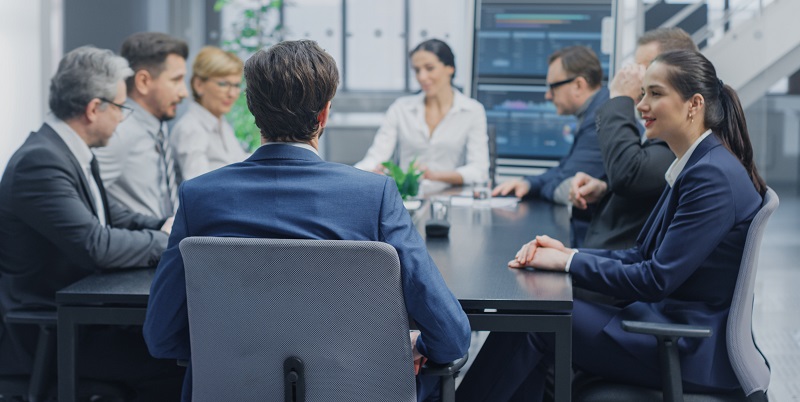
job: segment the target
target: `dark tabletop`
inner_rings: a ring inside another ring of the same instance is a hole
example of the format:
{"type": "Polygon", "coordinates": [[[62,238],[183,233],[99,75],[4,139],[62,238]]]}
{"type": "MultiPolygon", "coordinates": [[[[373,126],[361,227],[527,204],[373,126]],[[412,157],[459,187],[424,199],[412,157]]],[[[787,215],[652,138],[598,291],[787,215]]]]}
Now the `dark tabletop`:
{"type": "MultiPolygon", "coordinates": [[[[535,271],[524,271],[508,268],[507,264],[525,242],[532,240],[535,235],[542,234],[566,241],[569,233],[569,220],[566,209],[544,201],[533,200],[520,202],[514,209],[498,208],[482,208],[451,206],[449,216],[451,226],[448,238],[426,238],[428,249],[448,285],[465,309],[482,308],[494,308],[500,310],[572,310],[572,289],[569,275],[562,273],[535,271]]],[[[415,214],[415,220],[424,237],[424,226],[429,211],[424,209],[415,214]]]]}
{"type": "MultiPolygon", "coordinates": [[[[428,249],[449,287],[467,310],[489,308],[501,310],[572,310],[572,289],[568,274],[508,269],[507,264],[523,244],[538,234],[546,234],[561,240],[568,239],[569,228],[566,208],[537,200],[522,202],[514,208],[479,208],[451,206],[449,219],[451,224],[449,237],[426,239],[428,249]]],[[[154,268],[116,271],[92,275],[57,292],[56,301],[60,304],[110,304],[146,306],[154,268]]],[[[429,209],[427,203],[413,217],[424,237],[424,225],[429,209]]]]}

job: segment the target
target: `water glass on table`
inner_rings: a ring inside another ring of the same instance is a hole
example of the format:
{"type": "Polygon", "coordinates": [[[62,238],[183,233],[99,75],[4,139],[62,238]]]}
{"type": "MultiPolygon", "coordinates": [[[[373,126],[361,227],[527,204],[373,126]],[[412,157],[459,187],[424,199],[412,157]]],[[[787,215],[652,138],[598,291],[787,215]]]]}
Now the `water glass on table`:
{"type": "Polygon", "coordinates": [[[472,191],[473,197],[473,207],[482,208],[491,208],[491,182],[487,180],[488,181],[481,181],[473,183],[472,191]]]}

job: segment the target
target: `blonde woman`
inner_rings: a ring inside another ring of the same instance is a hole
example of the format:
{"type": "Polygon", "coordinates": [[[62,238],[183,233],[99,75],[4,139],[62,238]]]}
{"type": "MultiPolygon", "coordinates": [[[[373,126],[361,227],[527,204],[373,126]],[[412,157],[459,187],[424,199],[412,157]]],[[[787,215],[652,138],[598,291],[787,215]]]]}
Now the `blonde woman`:
{"type": "Polygon", "coordinates": [[[243,62],[235,55],[212,46],[208,46],[201,49],[197,55],[192,68],[191,88],[194,100],[189,106],[187,113],[177,122],[172,131],[171,139],[183,179],[187,180],[223,166],[244,160],[247,155],[236,138],[232,126],[223,118],[230,110],[240,93],[243,68],[243,62]]]}

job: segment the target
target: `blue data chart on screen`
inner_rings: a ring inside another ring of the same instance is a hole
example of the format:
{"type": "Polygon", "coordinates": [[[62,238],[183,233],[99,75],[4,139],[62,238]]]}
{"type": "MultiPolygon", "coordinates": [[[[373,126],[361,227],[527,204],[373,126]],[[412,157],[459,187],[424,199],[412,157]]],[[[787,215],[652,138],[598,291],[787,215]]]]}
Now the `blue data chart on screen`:
{"type": "Polygon", "coordinates": [[[596,5],[560,5],[555,3],[548,5],[537,4],[521,5],[506,5],[484,4],[480,15],[481,23],[478,39],[477,69],[480,76],[512,76],[545,77],[548,67],[548,58],[555,50],[574,45],[582,45],[590,47],[599,57],[606,78],[608,74],[609,64],[609,55],[601,53],[602,19],[611,15],[610,6],[596,5]]]}
{"type": "Polygon", "coordinates": [[[561,116],[557,114],[555,106],[545,99],[546,86],[536,85],[506,85],[480,84],[477,88],[477,100],[483,104],[486,110],[488,124],[495,129],[498,158],[532,158],[556,160],[560,159],[568,153],[577,130],[577,121],[574,116],[561,116]]]}

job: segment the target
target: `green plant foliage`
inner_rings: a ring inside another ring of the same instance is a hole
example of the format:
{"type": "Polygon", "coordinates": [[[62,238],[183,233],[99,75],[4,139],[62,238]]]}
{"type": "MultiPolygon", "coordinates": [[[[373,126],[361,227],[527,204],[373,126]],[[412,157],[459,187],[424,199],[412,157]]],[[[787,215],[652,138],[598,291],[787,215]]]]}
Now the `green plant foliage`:
{"type": "Polygon", "coordinates": [[[382,164],[387,170],[387,175],[393,178],[403,199],[407,200],[417,195],[419,191],[419,180],[423,173],[423,172],[416,167],[415,158],[409,163],[408,169],[405,171],[392,161],[383,162],[382,164]]]}
{"type": "MultiPolygon", "coordinates": [[[[244,61],[257,51],[279,41],[283,32],[283,28],[278,22],[279,18],[269,19],[270,13],[279,13],[283,4],[283,0],[217,0],[214,6],[215,12],[221,12],[224,7],[229,5],[243,8],[233,27],[235,34],[231,40],[226,40],[221,43],[221,47],[225,50],[236,54],[244,61]]],[[[255,150],[262,143],[259,128],[254,124],[255,120],[247,107],[246,96],[246,83],[242,80],[244,87],[227,117],[234,129],[236,136],[240,141],[248,146],[250,151],[255,150]]]]}

